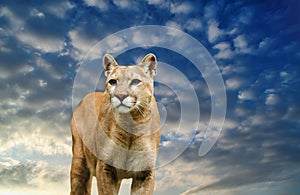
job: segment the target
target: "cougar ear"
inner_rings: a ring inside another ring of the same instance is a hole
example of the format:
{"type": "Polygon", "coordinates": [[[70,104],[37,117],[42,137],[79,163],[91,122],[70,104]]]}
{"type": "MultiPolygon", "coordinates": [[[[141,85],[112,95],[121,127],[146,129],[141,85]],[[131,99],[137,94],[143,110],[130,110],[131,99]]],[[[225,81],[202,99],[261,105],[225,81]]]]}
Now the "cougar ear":
{"type": "Polygon", "coordinates": [[[150,53],[148,54],[142,59],[141,66],[146,74],[147,74],[152,77],[154,77],[156,73],[156,69],[157,65],[156,56],[154,54],[150,53]]]}
{"type": "Polygon", "coordinates": [[[108,76],[110,73],[113,67],[119,66],[118,65],[116,61],[113,56],[112,56],[109,54],[105,54],[103,58],[103,65],[105,72],[105,76],[108,76]]]}

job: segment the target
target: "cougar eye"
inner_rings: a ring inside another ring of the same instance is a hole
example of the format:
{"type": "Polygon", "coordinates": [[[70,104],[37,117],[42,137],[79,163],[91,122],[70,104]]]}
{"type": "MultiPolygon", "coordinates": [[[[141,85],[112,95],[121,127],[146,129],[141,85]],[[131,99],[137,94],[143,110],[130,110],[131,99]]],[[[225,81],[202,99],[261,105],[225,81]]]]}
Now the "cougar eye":
{"type": "Polygon", "coordinates": [[[113,86],[115,86],[117,84],[117,80],[115,79],[111,79],[111,81],[110,79],[108,83],[113,86]]]}
{"type": "Polygon", "coordinates": [[[142,82],[140,81],[142,80],[137,79],[133,79],[131,82],[131,85],[137,85],[142,82]]]}

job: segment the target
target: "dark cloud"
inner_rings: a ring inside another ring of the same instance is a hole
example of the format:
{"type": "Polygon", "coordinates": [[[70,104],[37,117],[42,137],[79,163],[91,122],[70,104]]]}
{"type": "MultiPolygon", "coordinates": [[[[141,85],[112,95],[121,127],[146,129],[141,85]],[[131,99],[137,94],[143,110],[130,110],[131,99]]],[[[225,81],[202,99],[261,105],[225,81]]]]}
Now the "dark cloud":
{"type": "Polygon", "coordinates": [[[0,188],[8,188],[12,189],[20,187],[42,187],[43,183],[49,183],[47,182],[53,183],[60,184],[58,183],[63,182],[67,179],[68,175],[64,171],[53,169],[55,168],[48,167],[47,163],[43,162],[28,162],[26,163],[19,163],[15,165],[5,167],[0,170],[0,188]]]}

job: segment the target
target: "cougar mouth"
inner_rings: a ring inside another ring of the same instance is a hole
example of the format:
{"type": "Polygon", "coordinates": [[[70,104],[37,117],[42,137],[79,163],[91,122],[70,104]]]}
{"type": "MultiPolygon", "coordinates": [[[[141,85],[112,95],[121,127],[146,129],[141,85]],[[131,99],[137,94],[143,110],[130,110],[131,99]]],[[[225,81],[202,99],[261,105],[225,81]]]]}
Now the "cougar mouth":
{"type": "Polygon", "coordinates": [[[124,113],[128,112],[132,110],[137,106],[137,102],[135,98],[128,96],[127,98],[120,100],[120,99],[116,97],[112,97],[111,99],[111,103],[113,107],[117,109],[119,112],[124,113]]]}
{"type": "Polygon", "coordinates": [[[127,106],[123,104],[121,104],[115,108],[121,113],[127,113],[132,110],[132,107],[127,106]]]}
{"type": "Polygon", "coordinates": [[[122,103],[116,107],[117,109],[121,107],[124,107],[129,109],[134,108],[129,106],[128,106],[122,103]]]}

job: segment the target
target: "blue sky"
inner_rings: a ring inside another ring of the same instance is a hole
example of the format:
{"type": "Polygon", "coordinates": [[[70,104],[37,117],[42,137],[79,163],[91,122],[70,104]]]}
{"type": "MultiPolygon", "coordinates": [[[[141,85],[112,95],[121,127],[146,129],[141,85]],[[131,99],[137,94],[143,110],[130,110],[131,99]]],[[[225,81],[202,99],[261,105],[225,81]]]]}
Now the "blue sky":
{"type": "MultiPolygon", "coordinates": [[[[171,65],[187,77],[196,93],[199,104],[195,106],[188,97],[183,95],[181,100],[171,87],[160,83],[156,84],[156,97],[165,117],[161,146],[163,151],[176,151],[176,147],[183,143],[190,143],[181,155],[156,170],[156,178],[155,195],[180,194],[241,194],[278,195],[283,194],[296,195],[300,190],[300,125],[299,121],[300,111],[299,99],[300,77],[299,65],[300,61],[300,3],[296,1],[186,1],[158,0],[136,1],[123,0],[119,1],[94,0],[12,1],[5,0],[0,3],[0,158],[0,194],[69,194],[69,173],[71,158],[71,137],[69,129],[69,122],[72,110],[74,82],[78,75],[84,57],[98,42],[118,31],[141,25],[157,25],[175,28],[191,36],[204,46],[215,61],[221,74],[226,91],[226,119],[217,142],[205,156],[198,157],[199,148],[205,137],[205,132],[211,116],[212,94],[206,81],[204,72],[199,72],[191,62],[179,53],[158,47],[145,47],[133,49],[120,54],[116,59],[121,64],[132,64],[138,62],[142,56],[149,52],[155,53],[161,67],[157,79],[171,84],[177,83],[179,88],[184,89],[184,85],[165,69],[163,63],[171,65]],[[191,143],[188,136],[190,129],[185,129],[191,122],[192,115],[182,121],[182,129],[174,134],[180,115],[180,101],[186,102],[188,107],[198,106],[200,110],[200,120],[191,143]]],[[[82,79],[84,87],[100,78],[97,90],[103,89],[103,77],[93,70],[82,79]]],[[[157,39],[151,32],[134,35],[135,41],[141,43],[149,38],[159,44],[162,40],[157,39]]],[[[89,62],[101,68],[101,52],[89,52],[89,62]]],[[[127,46],[116,37],[111,44],[118,51],[127,46]]],[[[195,48],[182,44],[184,51],[193,52],[195,48]]],[[[162,156],[163,160],[169,156],[162,156]]]]}

